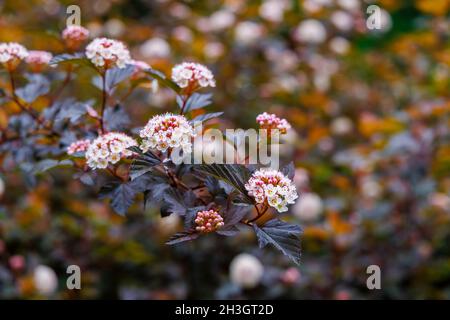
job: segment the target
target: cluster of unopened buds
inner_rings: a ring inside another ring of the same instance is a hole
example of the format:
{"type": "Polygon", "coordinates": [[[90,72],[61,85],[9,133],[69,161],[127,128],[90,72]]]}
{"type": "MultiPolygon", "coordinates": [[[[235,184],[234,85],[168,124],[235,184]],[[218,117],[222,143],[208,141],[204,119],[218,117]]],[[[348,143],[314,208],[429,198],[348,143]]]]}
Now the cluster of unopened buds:
{"type": "Polygon", "coordinates": [[[66,44],[67,48],[72,49],[70,50],[75,50],[79,48],[83,42],[87,40],[89,36],[89,32],[86,28],[76,25],[70,25],[72,26],[68,26],[63,30],[62,35],[62,37],[64,40],[66,44]]]}
{"type": "Polygon", "coordinates": [[[194,130],[185,117],[181,115],[176,115],[169,113],[162,115],[157,115],[150,119],[146,125],[140,132],[140,137],[143,138],[140,147],[145,153],[150,149],[156,149],[163,152],[170,148],[176,148],[181,147],[184,153],[191,153],[192,147],[191,139],[195,136],[194,130]]]}
{"type": "Polygon", "coordinates": [[[90,144],[86,152],[85,156],[88,166],[93,169],[102,169],[107,168],[108,164],[115,164],[122,158],[128,157],[132,155],[132,151],[128,150],[129,147],[137,145],[136,141],[132,138],[123,133],[109,132],[98,137],[93,141],[90,144]]]}
{"type": "Polygon", "coordinates": [[[291,127],[287,120],[278,117],[274,114],[270,114],[266,112],[264,112],[256,117],[256,121],[257,121],[261,129],[272,130],[279,130],[281,134],[286,134],[288,129],[292,128],[291,127]]]}
{"type": "Polygon", "coordinates": [[[172,79],[178,86],[182,88],[187,92],[192,92],[202,87],[215,87],[216,84],[212,73],[206,66],[196,63],[188,62],[184,62],[177,65],[172,69],[172,79]]]}
{"type": "Polygon", "coordinates": [[[31,70],[35,72],[41,72],[50,62],[53,56],[50,52],[44,51],[34,50],[30,50],[28,55],[26,59],[26,63],[30,65],[31,70]]]}
{"type": "Polygon", "coordinates": [[[199,211],[196,216],[195,221],[196,226],[195,230],[200,232],[207,233],[213,232],[215,231],[224,225],[223,219],[221,215],[216,210],[210,209],[212,210],[199,211]]]}
{"type": "Polygon", "coordinates": [[[86,48],[86,57],[96,66],[105,70],[116,67],[123,68],[132,61],[130,57],[130,53],[127,47],[121,42],[116,40],[105,38],[95,38],[86,48]]]}
{"type": "Polygon", "coordinates": [[[78,140],[69,145],[68,149],[67,147],[67,152],[69,155],[73,155],[79,153],[83,153],[87,151],[89,147],[90,143],[90,140],[86,139],[87,140],[78,140]]]}
{"type": "Polygon", "coordinates": [[[245,187],[250,196],[254,197],[255,201],[259,204],[267,204],[280,212],[284,212],[288,210],[287,207],[288,204],[293,204],[298,197],[295,185],[293,184],[291,180],[282,173],[276,170],[270,169],[261,169],[254,172],[251,177],[245,185],[245,187]]]}
{"type": "Polygon", "coordinates": [[[25,47],[17,43],[9,42],[11,43],[0,43],[0,62],[8,71],[12,71],[16,69],[20,62],[28,57],[29,53],[25,47]]]}

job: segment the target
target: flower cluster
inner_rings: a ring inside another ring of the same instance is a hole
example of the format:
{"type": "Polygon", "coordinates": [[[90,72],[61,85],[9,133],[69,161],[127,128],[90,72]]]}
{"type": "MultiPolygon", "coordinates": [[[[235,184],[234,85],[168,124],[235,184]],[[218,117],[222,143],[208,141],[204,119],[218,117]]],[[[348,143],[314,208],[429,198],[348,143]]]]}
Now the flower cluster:
{"type": "Polygon", "coordinates": [[[38,72],[42,70],[43,68],[49,64],[53,56],[51,53],[46,51],[33,50],[28,52],[29,53],[26,59],[26,63],[28,63],[33,71],[38,72]]]}
{"type": "Polygon", "coordinates": [[[282,134],[286,134],[287,130],[291,128],[290,124],[284,119],[282,119],[278,117],[274,114],[269,114],[265,112],[256,117],[256,120],[259,124],[262,130],[263,129],[272,130],[276,129],[280,130],[281,135],[282,134]]]}
{"type": "Polygon", "coordinates": [[[145,152],[149,149],[156,149],[163,152],[170,148],[176,148],[181,147],[184,153],[191,153],[192,147],[191,138],[195,136],[194,130],[185,117],[181,115],[176,115],[169,113],[165,113],[167,114],[155,116],[149,120],[147,124],[140,132],[140,137],[143,138],[140,148],[145,152]]]}
{"type": "Polygon", "coordinates": [[[137,144],[135,140],[123,133],[110,132],[96,138],[89,146],[85,155],[88,166],[94,169],[103,169],[107,167],[109,163],[114,164],[118,162],[123,157],[127,157],[132,155],[131,151],[127,149],[132,146],[136,146],[137,144]]]}
{"type": "Polygon", "coordinates": [[[124,68],[127,63],[130,63],[131,60],[129,51],[125,45],[121,42],[116,40],[105,38],[95,38],[86,48],[86,55],[91,61],[95,66],[105,69],[117,67],[120,68],[124,68]]]}
{"type": "Polygon", "coordinates": [[[83,42],[87,39],[89,35],[89,31],[85,28],[80,26],[74,25],[70,25],[72,26],[68,26],[63,30],[62,34],[62,38],[65,40],[67,48],[74,50],[78,49],[83,42]]]}
{"type": "Polygon", "coordinates": [[[86,139],[87,140],[80,140],[76,141],[69,145],[69,146],[67,149],[67,153],[70,155],[81,152],[86,152],[84,151],[88,150],[90,144],[90,140],[86,139]]]}
{"type": "Polygon", "coordinates": [[[215,82],[214,77],[212,73],[207,67],[197,63],[185,62],[175,66],[172,70],[172,79],[177,85],[186,90],[191,92],[201,87],[209,87],[207,86],[215,87],[215,82]]]}
{"type": "Polygon", "coordinates": [[[254,197],[257,203],[265,203],[275,208],[278,212],[283,212],[287,211],[287,204],[293,204],[298,197],[295,185],[293,184],[291,180],[278,171],[271,169],[261,169],[254,172],[249,180],[245,185],[246,190],[248,191],[250,196],[254,197]]]}
{"type": "Polygon", "coordinates": [[[224,225],[223,219],[221,215],[215,210],[206,210],[204,211],[199,211],[196,216],[195,221],[196,225],[196,230],[200,232],[207,233],[213,232],[224,225]]]}
{"type": "Polygon", "coordinates": [[[22,60],[26,59],[28,55],[28,51],[25,47],[17,43],[0,43],[0,63],[2,64],[10,71],[14,70],[18,66],[22,60]]]}

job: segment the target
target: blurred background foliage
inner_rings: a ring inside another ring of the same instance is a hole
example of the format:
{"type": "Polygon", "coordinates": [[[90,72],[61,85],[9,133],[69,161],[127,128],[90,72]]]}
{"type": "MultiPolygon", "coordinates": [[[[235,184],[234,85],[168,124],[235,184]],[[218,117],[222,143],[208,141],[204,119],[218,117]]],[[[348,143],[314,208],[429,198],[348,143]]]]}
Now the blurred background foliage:
{"type": "MultiPolygon", "coordinates": [[[[255,116],[266,110],[287,119],[294,126],[282,148],[283,162],[294,161],[300,199],[283,218],[300,223],[304,229],[302,263],[298,269],[273,249],[258,250],[254,234],[244,232],[237,238],[203,237],[196,241],[172,247],[164,245],[169,235],[182,228],[176,217],[160,218],[157,208],[144,208],[137,203],[125,218],[114,214],[106,203],[96,198],[96,189],[86,187],[73,179],[70,170],[56,170],[38,179],[34,188],[27,188],[19,171],[2,169],[0,179],[0,298],[113,298],[130,299],[235,298],[345,299],[450,298],[450,154],[449,109],[450,25],[448,0],[382,0],[378,1],[338,0],[198,0],[194,1],[150,0],[98,0],[94,1],[0,0],[0,42],[16,41],[31,49],[47,50],[55,54],[64,52],[59,34],[66,24],[66,7],[72,4],[80,5],[82,25],[91,30],[91,37],[105,36],[122,40],[129,45],[133,56],[168,74],[174,64],[187,60],[206,64],[215,73],[214,110],[226,112],[221,121],[214,124],[220,128],[256,128],[255,116]],[[238,279],[230,278],[230,263],[239,253],[251,253],[263,264],[264,272],[252,288],[242,288],[238,279]],[[57,282],[56,290],[42,290],[36,283],[36,267],[46,265],[57,282]],[[66,267],[72,264],[80,265],[82,272],[82,290],[66,290],[66,267]],[[380,265],[382,272],[382,290],[368,290],[366,286],[366,267],[373,264],[380,265]],[[382,30],[368,30],[366,8],[372,2],[382,9],[382,30]],[[301,25],[309,18],[319,22],[323,28],[301,25]]],[[[175,109],[174,96],[162,86],[156,91],[144,85],[128,99],[125,107],[137,124],[141,125],[153,114],[175,109]]],[[[89,71],[79,70],[78,77],[67,90],[81,99],[98,99],[98,90],[91,84],[89,71]]],[[[0,127],[5,127],[13,107],[5,103],[0,109],[0,127]]],[[[1,74],[0,87],[7,87],[6,78],[1,74]]]]}

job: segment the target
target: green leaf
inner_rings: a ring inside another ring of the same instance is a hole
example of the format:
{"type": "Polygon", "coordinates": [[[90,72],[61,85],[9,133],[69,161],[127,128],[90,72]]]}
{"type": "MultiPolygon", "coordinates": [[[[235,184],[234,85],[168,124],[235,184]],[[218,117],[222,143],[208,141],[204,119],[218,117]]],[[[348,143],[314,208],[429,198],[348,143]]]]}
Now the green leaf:
{"type": "Polygon", "coordinates": [[[253,225],[259,244],[260,248],[264,248],[267,244],[271,244],[285,255],[287,256],[298,265],[300,263],[301,251],[299,237],[301,233],[301,229],[300,226],[288,223],[278,219],[269,220],[264,226],[258,227],[255,223],[253,225]]]}
{"type": "Polygon", "coordinates": [[[145,73],[151,77],[151,78],[156,79],[166,86],[170,88],[176,92],[177,93],[179,93],[181,90],[176,83],[169,79],[162,73],[156,70],[149,68],[151,69],[144,70],[145,73]]]}
{"type": "Polygon", "coordinates": [[[249,197],[245,188],[245,183],[248,181],[250,174],[248,170],[245,166],[236,164],[212,164],[208,165],[200,165],[196,168],[197,170],[211,175],[225,182],[233,187],[241,193],[248,202],[253,203],[253,200],[249,197]]]}
{"type": "Polygon", "coordinates": [[[196,117],[190,121],[191,123],[200,122],[204,122],[217,117],[221,116],[224,113],[222,112],[217,112],[213,113],[208,113],[200,115],[196,117]]]}
{"type": "Polygon", "coordinates": [[[161,160],[154,154],[150,150],[144,153],[137,147],[132,147],[128,149],[140,155],[133,160],[130,170],[130,175],[131,181],[142,175],[152,170],[153,167],[161,163],[161,160]]]}

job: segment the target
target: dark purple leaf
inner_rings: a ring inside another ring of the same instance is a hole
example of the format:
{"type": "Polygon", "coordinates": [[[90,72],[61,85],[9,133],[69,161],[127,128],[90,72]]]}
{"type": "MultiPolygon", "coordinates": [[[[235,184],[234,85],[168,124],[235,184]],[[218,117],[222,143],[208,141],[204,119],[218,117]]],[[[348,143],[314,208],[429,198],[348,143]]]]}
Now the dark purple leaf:
{"type": "Polygon", "coordinates": [[[300,226],[288,223],[278,219],[269,220],[263,227],[259,227],[255,224],[253,224],[254,229],[257,236],[260,248],[264,248],[267,244],[271,244],[298,265],[300,261],[301,253],[299,237],[301,233],[301,229],[300,226]]]}

